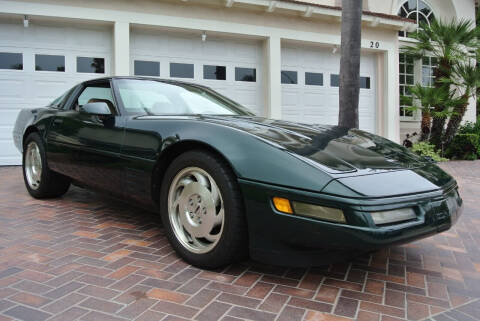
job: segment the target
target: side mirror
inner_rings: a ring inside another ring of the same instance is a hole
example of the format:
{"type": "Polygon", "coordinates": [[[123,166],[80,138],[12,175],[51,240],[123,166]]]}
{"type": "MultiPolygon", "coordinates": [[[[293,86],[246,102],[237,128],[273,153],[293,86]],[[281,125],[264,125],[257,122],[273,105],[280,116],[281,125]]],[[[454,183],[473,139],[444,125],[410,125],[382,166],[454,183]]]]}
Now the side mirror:
{"type": "Polygon", "coordinates": [[[106,102],[93,102],[92,103],[88,103],[83,105],[80,109],[82,112],[94,115],[102,115],[106,116],[108,115],[112,115],[112,114],[106,102]]]}

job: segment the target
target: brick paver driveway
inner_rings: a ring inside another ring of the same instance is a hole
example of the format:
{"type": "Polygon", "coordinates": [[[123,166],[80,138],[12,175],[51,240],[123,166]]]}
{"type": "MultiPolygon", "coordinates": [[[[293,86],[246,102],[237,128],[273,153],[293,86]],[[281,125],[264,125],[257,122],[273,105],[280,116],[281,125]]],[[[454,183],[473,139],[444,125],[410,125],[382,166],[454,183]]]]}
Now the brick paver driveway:
{"type": "Polygon", "coordinates": [[[389,320],[430,318],[437,320],[480,320],[480,232],[480,161],[441,164],[458,179],[466,210],[455,228],[434,237],[403,246],[395,247],[344,264],[308,269],[288,269],[247,262],[214,272],[200,270],[187,265],[175,255],[165,238],[156,215],[124,205],[92,192],[73,187],[62,199],[42,201],[27,196],[19,167],[0,167],[0,320],[18,319],[39,321],[44,320],[219,320],[232,321],[241,319],[260,320],[389,320]]]}

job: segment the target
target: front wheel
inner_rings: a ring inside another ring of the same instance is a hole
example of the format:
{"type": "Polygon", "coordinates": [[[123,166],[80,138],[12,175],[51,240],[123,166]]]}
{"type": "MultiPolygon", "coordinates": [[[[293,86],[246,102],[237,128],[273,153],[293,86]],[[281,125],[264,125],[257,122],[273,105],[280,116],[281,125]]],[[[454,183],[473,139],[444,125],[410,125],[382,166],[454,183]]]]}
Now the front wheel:
{"type": "Polygon", "coordinates": [[[163,182],[161,192],[161,210],[162,220],[169,240],[176,251],[182,258],[193,265],[204,268],[217,268],[239,260],[245,258],[248,249],[247,230],[241,195],[234,175],[228,165],[216,155],[203,151],[189,151],[176,158],[167,170],[163,182]]]}
{"type": "Polygon", "coordinates": [[[23,149],[23,157],[22,166],[25,185],[30,195],[35,198],[45,198],[58,197],[64,194],[68,191],[70,185],[70,181],[67,177],[49,170],[46,160],[46,153],[40,136],[35,132],[28,135],[25,141],[23,149]]]}

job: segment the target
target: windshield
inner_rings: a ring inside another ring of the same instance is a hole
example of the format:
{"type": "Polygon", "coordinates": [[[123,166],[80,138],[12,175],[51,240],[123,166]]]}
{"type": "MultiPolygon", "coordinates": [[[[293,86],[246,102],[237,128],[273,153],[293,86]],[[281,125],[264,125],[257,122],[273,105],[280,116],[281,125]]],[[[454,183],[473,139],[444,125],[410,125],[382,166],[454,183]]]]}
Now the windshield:
{"type": "Polygon", "coordinates": [[[69,98],[70,94],[76,87],[73,87],[64,93],[49,104],[50,107],[61,108],[62,108],[68,98],[69,98]]]}
{"type": "Polygon", "coordinates": [[[144,79],[120,79],[116,81],[119,96],[127,113],[131,114],[150,115],[189,115],[196,114],[219,115],[254,115],[249,110],[235,102],[209,89],[192,85],[177,83],[168,83],[159,81],[144,79]]]}

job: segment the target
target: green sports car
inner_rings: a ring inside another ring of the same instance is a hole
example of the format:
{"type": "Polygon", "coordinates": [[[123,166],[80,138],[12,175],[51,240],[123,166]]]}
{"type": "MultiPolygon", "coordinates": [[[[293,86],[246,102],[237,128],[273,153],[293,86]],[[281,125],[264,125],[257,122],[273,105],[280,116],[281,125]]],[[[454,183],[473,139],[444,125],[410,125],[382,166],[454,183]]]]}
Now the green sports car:
{"type": "Polygon", "coordinates": [[[59,197],[66,192],[71,184],[94,189],[158,212],[161,216],[167,237],[178,254],[188,262],[199,267],[214,268],[248,257],[269,263],[293,266],[308,266],[328,263],[395,244],[408,242],[446,230],[454,224],[461,212],[462,201],[458,193],[456,181],[429,160],[419,157],[396,143],[363,131],[332,126],[302,124],[257,117],[240,105],[206,87],[194,84],[148,78],[114,77],[86,81],[74,87],[45,107],[21,110],[13,134],[16,146],[23,154],[23,173],[27,190],[35,198],[59,197]]]}

